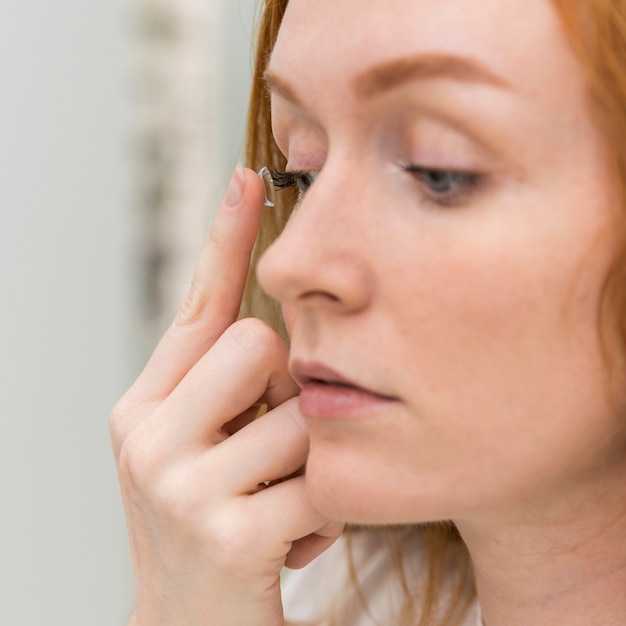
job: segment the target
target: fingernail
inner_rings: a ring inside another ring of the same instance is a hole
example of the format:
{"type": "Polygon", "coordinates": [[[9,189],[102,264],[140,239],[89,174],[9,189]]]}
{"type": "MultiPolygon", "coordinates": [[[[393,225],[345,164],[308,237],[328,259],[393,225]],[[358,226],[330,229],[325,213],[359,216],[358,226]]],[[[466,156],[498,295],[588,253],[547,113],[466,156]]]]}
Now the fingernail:
{"type": "Polygon", "coordinates": [[[233,207],[240,203],[244,193],[244,173],[243,168],[240,162],[238,162],[230,182],[225,198],[225,202],[228,206],[233,207]]]}

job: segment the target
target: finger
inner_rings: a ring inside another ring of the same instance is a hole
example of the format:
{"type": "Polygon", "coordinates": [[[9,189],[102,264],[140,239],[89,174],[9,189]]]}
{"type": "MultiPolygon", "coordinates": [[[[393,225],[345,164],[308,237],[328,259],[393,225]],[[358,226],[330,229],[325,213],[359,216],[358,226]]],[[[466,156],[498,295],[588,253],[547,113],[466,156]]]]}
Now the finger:
{"type": "Polygon", "coordinates": [[[309,446],[308,434],[296,407],[298,399],[292,398],[251,424],[208,452],[206,456],[206,475],[216,474],[215,468],[229,467],[228,472],[220,472],[219,490],[224,495],[256,493],[259,484],[282,480],[296,474],[305,464],[309,446]]]}
{"type": "MultiPolygon", "coordinates": [[[[275,550],[275,543],[279,541],[290,544],[328,526],[329,520],[316,510],[311,501],[306,488],[305,477],[301,476],[268,488],[246,498],[246,513],[255,524],[258,530],[258,537],[267,539],[267,550],[275,550]]],[[[293,546],[289,545],[287,551],[293,546]]]]}
{"type": "Polygon", "coordinates": [[[249,318],[233,323],[218,340],[209,352],[205,354],[151,417],[150,429],[156,432],[172,446],[198,444],[204,446],[212,441],[216,443],[223,439],[222,427],[262,399],[271,407],[297,394],[299,389],[290,376],[287,368],[288,346],[269,326],[257,319],[249,318]]]}
{"type": "Polygon", "coordinates": [[[252,423],[255,420],[264,412],[265,404],[259,402],[254,404],[248,409],[225,424],[224,423],[223,429],[226,435],[230,436],[252,423]]]}
{"type": "Polygon", "coordinates": [[[299,569],[307,565],[318,556],[334,544],[343,531],[344,523],[333,522],[326,526],[326,530],[332,527],[332,534],[327,530],[325,534],[317,532],[297,540],[293,543],[292,547],[287,556],[285,566],[291,569],[299,569]]]}
{"type": "Polygon", "coordinates": [[[130,392],[136,401],[160,401],[172,391],[192,367],[237,317],[248,271],[251,252],[257,235],[262,211],[264,194],[262,182],[252,170],[238,168],[233,176],[227,193],[214,220],[205,246],[198,261],[188,294],[184,301],[176,318],[159,344],[143,372],[130,392]]]}

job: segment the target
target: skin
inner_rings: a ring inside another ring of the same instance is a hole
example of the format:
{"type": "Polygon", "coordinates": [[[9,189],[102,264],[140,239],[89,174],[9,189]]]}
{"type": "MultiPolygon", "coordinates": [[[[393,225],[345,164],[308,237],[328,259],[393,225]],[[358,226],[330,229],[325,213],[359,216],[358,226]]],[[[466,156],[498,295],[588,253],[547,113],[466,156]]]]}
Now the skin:
{"type": "Polygon", "coordinates": [[[300,568],[328,547],[342,531],[342,524],[332,523],[313,508],[301,474],[284,481],[305,463],[309,439],[293,398],[299,391],[287,371],[288,348],[275,332],[256,319],[235,322],[263,204],[263,186],[254,172],[242,169],[234,173],[229,191],[217,215],[196,269],[188,297],[139,378],[114,409],[109,423],[126,516],[134,572],[136,607],[130,622],[132,626],[283,625],[279,575],[284,566],[300,568]],[[271,409],[264,418],[254,421],[260,398],[271,409]],[[264,481],[280,481],[267,489],[264,481]]]}
{"type": "Polygon", "coordinates": [[[489,1],[467,15],[457,1],[431,2],[370,2],[351,30],[342,28],[354,11],[354,2],[314,4],[296,0],[290,5],[269,67],[306,105],[293,104],[278,93],[273,96],[273,131],[290,169],[322,170],[281,236],[261,261],[258,276],[263,288],[283,304],[291,337],[291,360],[325,363],[362,386],[399,399],[367,420],[307,420],[312,442],[307,479],[322,508],[351,521],[382,523],[465,517],[519,504],[521,498],[552,500],[566,476],[573,485],[612,457],[620,468],[624,429],[614,410],[598,333],[598,312],[603,283],[618,249],[617,229],[623,222],[604,144],[588,112],[582,75],[547,2],[489,1]],[[350,81],[381,61],[439,51],[476,58],[511,87],[502,88],[447,79],[414,81],[374,98],[360,99],[350,92],[350,81]],[[485,183],[451,207],[436,205],[428,186],[402,169],[404,162],[483,174],[485,183]],[[387,494],[383,510],[363,492],[387,494]],[[323,32],[337,44],[317,46],[323,32]]]}
{"type": "Polygon", "coordinates": [[[372,524],[454,519],[468,544],[476,567],[480,598],[487,624],[619,624],[623,618],[626,552],[624,465],[623,369],[610,319],[599,314],[604,282],[620,245],[618,234],[625,224],[606,147],[590,113],[583,75],[548,1],[502,0],[467,4],[458,0],[371,2],[316,3],[291,1],[270,64],[273,131],[290,169],[319,172],[281,235],[262,260],[257,274],[264,289],[283,304],[291,339],[291,364],[324,364],[363,387],[394,399],[338,419],[324,419],[301,403],[311,441],[305,481],[315,506],[329,518],[372,524]],[[456,77],[421,77],[372,95],[359,78],[367,69],[398,58],[438,53],[458,56],[483,64],[496,80],[480,84],[456,77]],[[441,205],[426,182],[402,170],[407,162],[436,169],[481,173],[484,183],[449,206],[441,205]],[[602,326],[614,366],[610,378],[598,331],[602,326]]]}
{"type": "Polygon", "coordinates": [[[236,172],[196,269],[189,296],[143,373],[112,412],[111,431],[125,508],[135,575],[135,626],[282,625],[279,576],[282,565],[303,566],[332,543],[345,521],[378,524],[454,519],[466,540],[474,563],[481,605],[487,626],[616,625],[623,622],[626,551],[623,396],[624,369],[610,320],[599,314],[603,283],[618,249],[623,219],[606,148],[589,112],[583,77],[548,3],[542,0],[475,0],[410,0],[310,2],[291,0],[270,65],[274,134],[292,169],[320,171],[281,236],[261,260],[258,272],[263,287],[283,304],[292,348],[256,319],[235,322],[251,250],[262,210],[262,184],[252,171],[236,172]],[[495,80],[475,84],[462,77],[420,78],[374,95],[371,80],[352,85],[366,70],[395,58],[435,53],[459,56],[484,65],[495,80]],[[314,363],[330,367],[360,386],[385,397],[330,420],[313,414],[292,378],[314,363]],[[422,177],[404,170],[407,164],[481,174],[481,183],[445,206],[422,177]],[[609,377],[597,330],[602,325],[613,367],[609,377]],[[270,405],[268,416],[252,421],[259,397],[270,405]]]}

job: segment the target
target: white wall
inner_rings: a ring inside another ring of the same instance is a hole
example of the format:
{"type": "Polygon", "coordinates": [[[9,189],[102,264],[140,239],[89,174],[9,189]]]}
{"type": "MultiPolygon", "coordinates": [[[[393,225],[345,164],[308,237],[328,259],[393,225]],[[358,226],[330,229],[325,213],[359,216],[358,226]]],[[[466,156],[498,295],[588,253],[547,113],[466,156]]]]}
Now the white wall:
{"type": "Polygon", "coordinates": [[[255,23],[255,9],[260,3],[254,0],[220,0],[218,28],[216,35],[220,53],[218,68],[219,85],[216,99],[220,121],[216,128],[217,134],[218,149],[223,158],[225,176],[230,177],[231,169],[241,157],[244,144],[244,135],[253,59],[251,52],[253,41],[253,27],[255,23]]]}
{"type": "Polygon", "coordinates": [[[131,333],[133,313],[129,144],[128,4],[119,0],[105,2],[5,0],[0,7],[0,516],[0,624],[10,626],[121,625],[127,616],[131,595],[125,537],[108,438],[107,416],[115,399],[129,383],[135,371],[131,333]]]}
{"type": "MultiPolygon", "coordinates": [[[[140,365],[134,332],[137,322],[135,233],[137,212],[132,204],[131,117],[132,96],[130,2],[115,0],[105,2],[5,0],[0,8],[0,572],[0,624],[10,626],[112,626],[125,623],[131,608],[132,592],[125,531],[108,437],[108,414],[114,402],[134,378],[140,365]]],[[[207,42],[207,54],[213,54],[216,45],[228,54],[218,90],[221,115],[219,144],[227,171],[239,157],[249,74],[248,50],[253,0],[219,0],[224,27],[215,43],[207,42]]]]}

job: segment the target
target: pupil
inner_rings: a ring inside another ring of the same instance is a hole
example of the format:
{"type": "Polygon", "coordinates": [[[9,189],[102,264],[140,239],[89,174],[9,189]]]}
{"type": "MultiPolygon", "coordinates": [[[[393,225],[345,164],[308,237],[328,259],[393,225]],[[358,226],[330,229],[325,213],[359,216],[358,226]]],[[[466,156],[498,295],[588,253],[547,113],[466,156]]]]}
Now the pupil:
{"type": "Polygon", "coordinates": [[[426,172],[426,182],[432,187],[434,191],[443,192],[449,190],[451,182],[449,173],[438,171],[431,170],[426,172]]]}
{"type": "Polygon", "coordinates": [[[306,192],[310,186],[310,179],[309,175],[305,174],[298,176],[297,184],[300,190],[304,192],[306,192]]]}

